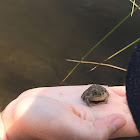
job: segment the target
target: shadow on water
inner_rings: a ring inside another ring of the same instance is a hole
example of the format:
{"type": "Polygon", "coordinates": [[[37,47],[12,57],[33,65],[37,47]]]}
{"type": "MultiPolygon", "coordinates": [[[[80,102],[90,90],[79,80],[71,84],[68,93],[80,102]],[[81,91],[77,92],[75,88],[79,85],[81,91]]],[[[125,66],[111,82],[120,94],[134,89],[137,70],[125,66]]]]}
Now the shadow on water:
{"type": "MultiPolygon", "coordinates": [[[[40,1],[34,0],[19,0],[21,1],[13,0],[14,1],[8,0],[6,1],[2,0],[0,3],[0,19],[1,17],[0,28],[1,32],[0,37],[0,62],[1,66],[0,73],[0,96],[1,96],[0,100],[1,104],[0,109],[3,110],[5,106],[22,92],[27,89],[42,86],[56,86],[66,75],[73,67],[75,64],[70,62],[66,62],[65,59],[79,59],[84,56],[86,52],[114,27],[117,23],[130,13],[132,4],[128,1],[120,1],[122,0],[114,1],[108,0],[100,2],[101,1],[85,0],[70,0],[72,1],[64,0],[44,0],[40,1]]],[[[140,23],[140,15],[138,10],[135,14],[124,23],[93,52],[85,60],[100,62],[118,50],[127,45],[139,37],[139,33],[138,31],[140,23]]],[[[77,69],[66,81],[63,85],[87,84],[92,83],[96,83],[110,85],[124,85],[125,72],[119,71],[114,69],[103,67],[102,66],[91,72],[88,71],[94,66],[81,64],[77,69]]],[[[128,60],[134,47],[134,46],[107,62],[124,68],[127,67],[128,60]]]]}

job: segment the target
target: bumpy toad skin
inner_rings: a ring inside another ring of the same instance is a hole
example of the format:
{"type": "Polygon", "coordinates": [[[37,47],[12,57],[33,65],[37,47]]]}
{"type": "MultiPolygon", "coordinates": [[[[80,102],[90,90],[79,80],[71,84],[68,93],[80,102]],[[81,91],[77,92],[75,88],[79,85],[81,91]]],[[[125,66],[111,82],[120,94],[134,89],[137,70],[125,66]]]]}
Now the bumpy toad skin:
{"type": "Polygon", "coordinates": [[[109,92],[103,87],[100,85],[95,84],[91,85],[87,90],[85,90],[81,97],[87,104],[89,106],[91,106],[99,104],[106,104],[108,100],[109,94],[109,92]]]}

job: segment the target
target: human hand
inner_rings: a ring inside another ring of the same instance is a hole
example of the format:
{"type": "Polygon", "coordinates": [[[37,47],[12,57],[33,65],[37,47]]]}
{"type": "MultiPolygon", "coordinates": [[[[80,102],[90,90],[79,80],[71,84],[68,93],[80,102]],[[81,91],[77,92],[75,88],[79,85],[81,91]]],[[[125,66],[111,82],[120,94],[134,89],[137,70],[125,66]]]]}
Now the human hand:
{"type": "Polygon", "coordinates": [[[101,114],[103,106],[102,105],[96,106],[91,108],[87,107],[80,97],[81,93],[88,86],[70,86],[68,87],[60,87],[40,88],[29,90],[20,95],[17,99],[10,103],[7,107],[3,112],[2,117],[7,136],[8,136],[9,140],[24,139],[28,140],[29,139],[37,139],[46,140],[44,139],[55,140],[59,139],[63,140],[67,139],[68,140],[76,139],[87,140],[95,139],[96,140],[104,140],[110,138],[110,136],[120,128],[124,126],[126,122],[124,117],[118,114],[110,115],[111,113],[108,112],[108,115],[101,114]],[[99,111],[100,113],[96,110],[100,106],[99,111]],[[92,112],[95,110],[97,112],[92,112]]]}
{"type": "MultiPolygon", "coordinates": [[[[121,137],[131,137],[138,136],[139,134],[137,130],[134,122],[130,112],[127,104],[125,87],[123,86],[110,87],[106,86],[104,87],[109,91],[110,95],[108,101],[108,103],[106,104],[97,105],[92,107],[88,107],[84,101],[81,98],[82,93],[91,85],[85,85],[81,86],[67,86],[57,87],[43,88],[39,88],[37,93],[35,88],[35,92],[32,92],[32,95],[36,95],[41,93],[42,96],[50,97],[51,98],[59,101],[72,107],[75,111],[76,113],[81,115],[90,117],[95,120],[100,119],[109,115],[118,113],[124,116],[127,122],[125,126],[114,134],[112,137],[112,138],[121,137]],[[88,113],[91,112],[93,113],[88,113]]],[[[25,94],[20,95],[22,96],[26,96],[27,95],[25,91],[25,94]]]]}

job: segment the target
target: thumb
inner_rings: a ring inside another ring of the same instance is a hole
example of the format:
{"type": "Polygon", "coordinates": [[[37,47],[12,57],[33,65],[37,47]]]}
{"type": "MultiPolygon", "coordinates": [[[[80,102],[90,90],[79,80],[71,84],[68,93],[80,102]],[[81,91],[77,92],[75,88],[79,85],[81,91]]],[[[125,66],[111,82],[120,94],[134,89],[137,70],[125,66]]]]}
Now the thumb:
{"type": "Polygon", "coordinates": [[[114,114],[110,115],[101,119],[97,120],[94,122],[94,126],[96,130],[96,134],[98,134],[95,136],[99,137],[96,139],[101,140],[105,140],[109,139],[112,135],[113,134],[118,130],[123,127],[126,123],[126,121],[124,117],[122,115],[118,114],[114,114]]]}

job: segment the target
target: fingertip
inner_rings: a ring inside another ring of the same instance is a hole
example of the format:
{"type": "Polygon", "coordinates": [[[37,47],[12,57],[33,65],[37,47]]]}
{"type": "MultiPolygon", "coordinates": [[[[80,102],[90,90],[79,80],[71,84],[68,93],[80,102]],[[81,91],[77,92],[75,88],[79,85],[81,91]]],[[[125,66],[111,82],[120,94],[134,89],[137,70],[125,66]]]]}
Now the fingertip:
{"type": "Polygon", "coordinates": [[[115,129],[115,131],[121,128],[126,124],[126,120],[125,117],[120,114],[111,114],[113,115],[109,115],[106,120],[107,125],[108,124],[111,124],[115,129]]]}
{"type": "Polygon", "coordinates": [[[112,123],[112,125],[115,129],[115,131],[116,131],[121,128],[126,124],[126,121],[125,120],[121,118],[119,118],[115,119],[112,123]]]}
{"type": "Polygon", "coordinates": [[[120,96],[125,96],[126,94],[126,87],[124,86],[112,86],[114,87],[109,87],[111,90],[120,96]]]}
{"type": "Polygon", "coordinates": [[[124,126],[125,126],[126,122],[126,119],[120,114],[113,114],[111,115],[110,115],[96,121],[96,123],[94,123],[94,127],[96,128],[96,132],[98,135],[99,136],[103,138],[109,139],[116,131],[120,129],[124,126]]]}

